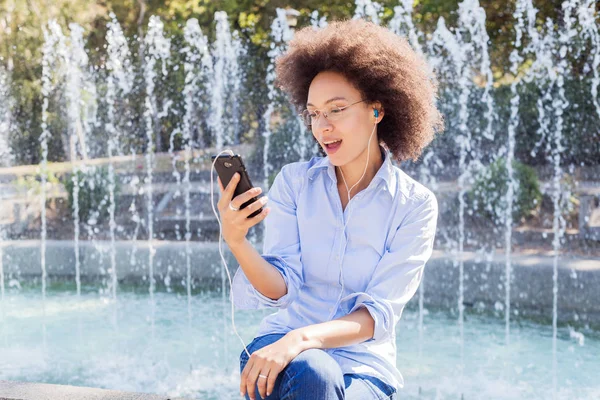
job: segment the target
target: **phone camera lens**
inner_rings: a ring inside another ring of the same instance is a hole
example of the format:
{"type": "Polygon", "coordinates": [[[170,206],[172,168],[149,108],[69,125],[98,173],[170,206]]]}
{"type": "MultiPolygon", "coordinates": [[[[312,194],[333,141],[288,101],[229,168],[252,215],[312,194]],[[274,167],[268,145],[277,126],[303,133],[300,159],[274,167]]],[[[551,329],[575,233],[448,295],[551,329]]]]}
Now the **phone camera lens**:
{"type": "Polygon", "coordinates": [[[224,166],[228,168],[232,167],[232,163],[228,162],[224,162],[224,166]]]}

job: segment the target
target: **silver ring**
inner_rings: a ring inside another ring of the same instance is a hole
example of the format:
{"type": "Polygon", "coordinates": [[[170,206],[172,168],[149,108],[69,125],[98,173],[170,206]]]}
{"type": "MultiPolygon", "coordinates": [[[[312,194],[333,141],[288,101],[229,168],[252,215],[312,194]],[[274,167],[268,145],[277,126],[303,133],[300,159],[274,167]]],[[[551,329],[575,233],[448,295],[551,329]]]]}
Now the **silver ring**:
{"type": "Polygon", "coordinates": [[[259,378],[263,378],[266,379],[269,377],[265,376],[267,375],[259,374],[259,378]]]}
{"type": "Polygon", "coordinates": [[[235,211],[239,211],[239,208],[236,208],[232,206],[232,205],[230,201],[229,206],[230,210],[235,211]]]}

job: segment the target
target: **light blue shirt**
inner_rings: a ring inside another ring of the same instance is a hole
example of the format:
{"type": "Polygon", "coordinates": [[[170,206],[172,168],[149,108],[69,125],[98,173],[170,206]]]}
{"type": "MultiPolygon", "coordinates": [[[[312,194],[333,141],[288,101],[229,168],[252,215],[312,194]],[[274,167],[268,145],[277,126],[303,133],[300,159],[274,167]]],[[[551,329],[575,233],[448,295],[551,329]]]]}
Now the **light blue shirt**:
{"type": "Polygon", "coordinates": [[[257,336],[273,333],[285,333],[298,328],[339,318],[363,307],[367,308],[375,322],[374,337],[360,344],[324,350],[339,363],[343,373],[358,373],[374,376],[399,389],[404,385],[402,376],[396,367],[396,354],[395,327],[407,302],[413,297],[421,281],[425,264],[431,256],[438,214],[437,202],[433,193],[392,164],[390,154],[382,149],[384,162],[367,188],[354,196],[343,211],[341,204],[334,167],[328,157],[315,157],[307,162],[297,162],[286,165],[276,177],[268,195],[271,212],[265,220],[265,234],[263,246],[263,258],[281,272],[287,286],[287,294],[276,300],[264,296],[251,285],[240,267],[233,278],[232,300],[238,309],[278,308],[276,312],[265,317],[262,321],[257,336]],[[342,287],[342,276],[344,285],[340,301],[338,301],[342,287]],[[347,221],[346,234],[342,229],[347,221]]]}

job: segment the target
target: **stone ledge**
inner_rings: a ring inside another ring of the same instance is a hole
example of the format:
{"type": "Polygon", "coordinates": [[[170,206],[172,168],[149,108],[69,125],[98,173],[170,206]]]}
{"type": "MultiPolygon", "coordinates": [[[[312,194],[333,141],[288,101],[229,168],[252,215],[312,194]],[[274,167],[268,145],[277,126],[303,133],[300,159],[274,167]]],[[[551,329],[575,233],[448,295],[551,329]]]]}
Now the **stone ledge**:
{"type": "Polygon", "coordinates": [[[0,381],[0,400],[184,400],[186,399],[150,394],[118,391],[102,389],[61,385],[38,383],[7,381],[0,381]]]}
{"type": "MultiPolygon", "coordinates": [[[[560,323],[581,323],[600,327],[600,257],[578,257],[563,255],[558,260],[558,311],[560,323]]],[[[548,254],[530,254],[515,251],[511,256],[512,274],[510,295],[512,309],[522,315],[532,315],[552,317],[553,299],[553,268],[554,258],[548,254]]],[[[464,305],[498,311],[505,304],[505,255],[499,252],[495,254],[487,261],[482,254],[466,251],[461,255],[464,266],[464,305]]],[[[435,250],[425,269],[424,290],[425,305],[454,310],[458,307],[459,272],[457,255],[435,250]]],[[[0,242],[0,248],[3,254],[3,266],[6,277],[13,275],[25,280],[39,278],[41,274],[40,259],[40,240],[0,242]]],[[[147,272],[149,245],[147,241],[130,242],[120,241],[115,244],[117,264],[117,274],[119,282],[142,282],[147,272]],[[135,249],[137,262],[132,265],[129,261],[135,249]]],[[[153,241],[155,279],[162,280],[167,275],[174,281],[186,278],[186,246],[184,242],[153,241]]],[[[192,278],[205,282],[220,282],[222,267],[217,243],[206,242],[191,242],[189,250],[192,278]]],[[[110,264],[110,243],[101,241],[94,243],[83,241],[80,244],[81,278],[91,282],[109,277],[106,270],[110,264]]],[[[73,241],[48,241],[46,255],[48,279],[74,280],[75,267],[73,241]]],[[[224,252],[232,277],[239,265],[229,250],[224,245],[224,252]]],[[[418,295],[410,302],[416,303],[418,295]]]]}

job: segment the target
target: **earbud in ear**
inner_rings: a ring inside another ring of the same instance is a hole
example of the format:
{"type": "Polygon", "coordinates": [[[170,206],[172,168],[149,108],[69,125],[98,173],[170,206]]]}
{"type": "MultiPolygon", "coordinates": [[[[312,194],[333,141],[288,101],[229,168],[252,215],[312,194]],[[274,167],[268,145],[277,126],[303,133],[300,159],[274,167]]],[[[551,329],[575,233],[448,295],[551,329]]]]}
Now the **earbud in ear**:
{"type": "Polygon", "coordinates": [[[374,114],[375,118],[378,118],[379,112],[377,109],[374,109],[374,114]]]}

